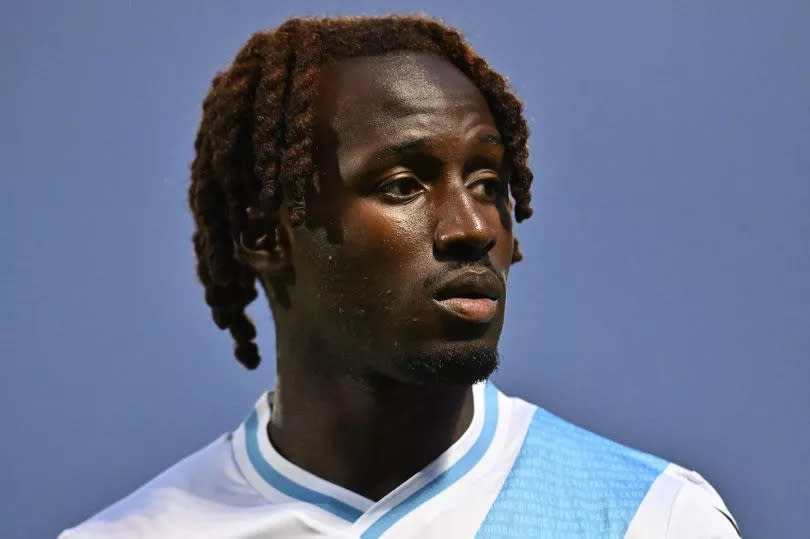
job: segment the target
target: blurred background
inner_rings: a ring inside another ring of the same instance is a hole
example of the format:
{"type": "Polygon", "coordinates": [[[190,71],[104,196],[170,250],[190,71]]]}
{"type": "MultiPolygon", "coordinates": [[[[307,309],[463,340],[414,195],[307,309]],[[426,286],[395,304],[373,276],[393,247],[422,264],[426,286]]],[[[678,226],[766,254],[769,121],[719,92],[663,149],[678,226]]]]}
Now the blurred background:
{"type": "Polygon", "coordinates": [[[263,296],[251,306],[265,360],[258,371],[246,372],[232,359],[230,335],[215,328],[195,274],[186,196],[193,139],[209,82],[253,31],[274,26],[290,15],[378,14],[423,11],[461,29],[475,48],[509,79],[526,104],[534,172],[534,217],[516,228],[526,257],[512,272],[498,386],[603,435],[700,471],[721,493],[748,537],[806,537],[810,490],[810,364],[810,3],[803,1],[554,2],[336,1],[274,2],[4,2],[1,30],[0,229],[0,411],[1,416],[0,538],[46,538],[85,519],[240,422],[261,392],[274,384],[274,335],[263,296]]]}

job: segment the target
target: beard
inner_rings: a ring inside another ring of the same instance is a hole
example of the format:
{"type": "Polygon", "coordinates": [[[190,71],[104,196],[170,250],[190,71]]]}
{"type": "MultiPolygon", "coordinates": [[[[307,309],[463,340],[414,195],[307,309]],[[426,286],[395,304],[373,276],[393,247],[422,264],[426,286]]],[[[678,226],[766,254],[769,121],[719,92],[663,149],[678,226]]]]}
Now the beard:
{"type": "Polygon", "coordinates": [[[469,386],[486,380],[498,369],[500,362],[500,355],[496,348],[480,343],[458,341],[433,347],[409,347],[392,354],[391,351],[368,354],[342,354],[336,359],[350,379],[377,390],[389,390],[395,386],[407,385],[426,386],[469,386]]]}
{"type": "Polygon", "coordinates": [[[412,353],[405,356],[400,364],[406,377],[413,383],[427,385],[471,385],[488,379],[499,366],[500,358],[497,350],[477,345],[456,344],[451,347],[440,350],[425,352],[412,353]]]}

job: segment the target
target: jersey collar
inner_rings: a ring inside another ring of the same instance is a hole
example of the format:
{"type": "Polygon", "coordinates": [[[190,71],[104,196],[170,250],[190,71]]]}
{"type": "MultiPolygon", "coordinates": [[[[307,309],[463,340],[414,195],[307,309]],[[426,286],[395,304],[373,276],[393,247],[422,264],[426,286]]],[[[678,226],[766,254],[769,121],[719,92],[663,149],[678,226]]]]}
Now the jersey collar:
{"type": "Polygon", "coordinates": [[[268,391],[262,395],[249,415],[233,434],[232,441],[235,459],[247,481],[271,503],[301,502],[321,513],[331,523],[341,522],[364,529],[363,537],[372,537],[380,534],[409,512],[440,493],[469,471],[481,458],[492,442],[498,417],[498,392],[493,384],[484,382],[473,386],[474,413],[471,423],[462,436],[435,460],[376,503],[365,497],[318,477],[287,460],[276,451],[266,434],[271,415],[271,395],[268,391]]]}

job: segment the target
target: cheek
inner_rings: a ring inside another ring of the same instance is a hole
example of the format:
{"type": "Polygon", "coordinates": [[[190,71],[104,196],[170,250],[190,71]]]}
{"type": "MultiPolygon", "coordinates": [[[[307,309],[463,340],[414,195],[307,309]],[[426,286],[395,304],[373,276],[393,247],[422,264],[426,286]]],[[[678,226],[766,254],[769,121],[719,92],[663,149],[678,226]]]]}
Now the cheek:
{"type": "Polygon", "coordinates": [[[420,316],[418,294],[423,287],[426,256],[432,256],[431,245],[417,239],[424,233],[419,224],[396,215],[384,215],[372,204],[355,203],[341,214],[340,241],[331,241],[322,229],[309,236],[306,257],[311,259],[312,266],[306,272],[305,280],[314,287],[315,296],[309,307],[310,315],[329,320],[328,324],[337,335],[350,335],[358,347],[375,347],[391,345],[411,318],[420,316]]]}
{"type": "Polygon", "coordinates": [[[393,323],[398,327],[417,314],[419,301],[432,257],[432,244],[424,219],[415,219],[400,209],[363,200],[353,205],[345,214],[343,225],[344,242],[339,248],[339,272],[344,274],[345,290],[352,289],[357,303],[363,306],[366,324],[381,333],[393,323]]]}
{"type": "Polygon", "coordinates": [[[363,267],[374,273],[400,273],[413,271],[427,255],[432,254],[432,245],[426,219],[406,206],[387,206],[375,201],[361,200],[351,206],[346,214],[343,228],[344,232],[346,256],[363,263],[357,267],[363,267]]]}
{"type": "Polygon", "coordinates": [[[514,235],[511,230],[505,229],[499,233],[496,245],[495,252],[492,257],[495,267],[501,269],[505,278],[511,267],[514,251],[514,235]]]}

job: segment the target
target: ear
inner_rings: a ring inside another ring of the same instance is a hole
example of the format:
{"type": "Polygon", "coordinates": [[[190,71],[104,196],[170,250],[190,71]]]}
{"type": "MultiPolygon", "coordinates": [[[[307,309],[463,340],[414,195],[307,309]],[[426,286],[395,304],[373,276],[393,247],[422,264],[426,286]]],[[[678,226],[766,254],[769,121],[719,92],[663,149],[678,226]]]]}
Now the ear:
{"type": "Polygon", "coordinates": [[[234,252],[237,259],[251,267],[258,275],[271,278],[285,274],[291,264],[291,231],[285,215],[279,215],[274,219],[268,218],[265,213],[254,207],[248,207],[246,211],[247,215],[247,226],[240,232],[238,241],[234,241],[234,252]]]}

